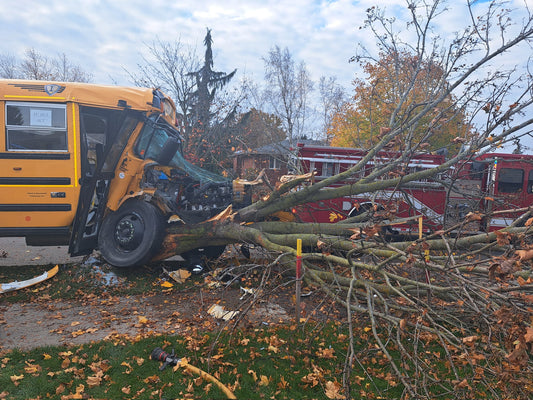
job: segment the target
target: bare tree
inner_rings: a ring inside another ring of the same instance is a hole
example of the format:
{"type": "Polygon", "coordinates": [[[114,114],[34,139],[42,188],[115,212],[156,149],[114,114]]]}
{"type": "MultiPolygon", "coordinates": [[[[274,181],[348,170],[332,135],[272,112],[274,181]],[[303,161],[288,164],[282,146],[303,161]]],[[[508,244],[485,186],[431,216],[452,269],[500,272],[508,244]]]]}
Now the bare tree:
{"type": "Polygon", "coordinates": [[[10,54],[6,54],[4,55],[0,55],[0,77],[6,79],[16,79],[19,75],[19,70],[18,72],[19,67],[17,62],[16,57],[10,54]]]}
{"type": "Polygon", "coordinates": [[[265,75],[266,85],[265,94],[267,101],[273,112],[281,118],[285,129],[287,133],[290,147],[292,146],[294,139],[305,134],[306,122],[309,111],[309,95],[313,88],[313,84],[304,62],[295,65],[295,62],[288,48],[281,49],[276,45],[269,52],[268,56],[263,59],[265,66],[265,75]]]}
{"type": "Polygon", "coordinates": [[[21,66],[20,68],[24,79],[37,80],[52,80],[54,76],[53,66],[52,63],[47,56],[43,55],[35,50],[34,47],[26,50],[24,59],[21,62],[21,66]]]}
{"type": "Polygon", "coordinates": [[[229,157],[228,150],[232,148],[228,127],[235,123],[236,111],[241,95],[223,90],[235,75],[236,70],[226,73],[213,70],[214,62],[212,47],[213,41],[210,28],[208,29],[203,42],[206,48],[203,63],[199,60],[194,49],[183,44],[178,40],[172,43],[157,40],[148,46],[149,56],[143,57],[143,63],[138,64],[138,71],[134,73],[127,71],[136,85],[140,86],[160,88],[172,96],[178,108],[178,123],[185,141],[184,145],[185,155],[188,159],[208,169],[218,170],[222,167],[223,161],[229,157]]]}
{"type": "Polygon", "coordinates": [[[93,78],[93,75],[83,70],[80,66],[72,64],[71,62],[63,52],[58,57],[51,60],[53,71],[54,80],[66,82],[91,82],[93,78]]]}
{"type": "Polygon", "coordinates": [[[0,73],[2,78],[11,79],[46,80],[51,80],[69,82],[91,82],[93,75],[85,71],[78,65],[73,64],[64,53],[58,55],[55,59],[39,53],[34,47],[26,50],[24,58],[20,61],[15,57],[11,55],[4,55],[0,56],[0,73]]]}
{"type": "Polygon", "coordinates": [[[186,135],[187,127],[191,126],[190,115],[190,101],[192,94],[195,90],[196,82],[194,77],[190,75],[190,71],[197,71],[200,67],[200,61],[194,48],[184,45],[179,39],[173,42],[168,42],[157,39],[146,46],[148,51],[148,56],[142,56],[143,62],[137,65],[138,71],[134,73],[127,71],[136,86],[160,88],[171,96],[174,100],[178,108],[179,116],[179,123],[182,134],[186,135]]]}
{"type": "Polygon", "coordinates": [[[322,121],[322,132],[327,133],[331,125],[331,122],[334,114],[340,111],[342,106],[346,101],[346,94],[343,87],[337,83],[336,77],[329,77],[321,76],[319,82],[319,90],[322,121]]]}

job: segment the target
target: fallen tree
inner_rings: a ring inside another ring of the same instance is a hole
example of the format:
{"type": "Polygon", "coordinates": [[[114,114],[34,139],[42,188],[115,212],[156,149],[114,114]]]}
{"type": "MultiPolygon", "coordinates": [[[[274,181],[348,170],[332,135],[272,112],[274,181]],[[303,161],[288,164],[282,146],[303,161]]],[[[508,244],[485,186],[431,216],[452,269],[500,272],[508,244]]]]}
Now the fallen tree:
{"type": "MultiPolygon", "coordinates": [[[[428,35],[443,10],[438,0],[431,4],[406,2],[417,40],[405,44],[393,26],[376,8],[369,9],[366,25],[375,35],[381,52],[386,52],[392,60],[404,51],[413,52],[420,64],[413,66],[409,85],[402,87],[387,127],[382,129],[379,141],[358,164],[348,170],[313,185],[301,186],[310,176],[302,176],[282,184],[261,200],[239,210],[228,209],[213,219],[194,225],[175,223],[168,227],[161,258],[206,246],[247,243],[262,247],[270,253],[277,264],[294,275],[298,238],[303,242],[304,277],[306,284],[324,291],[346,309],[351,336],[344,366],[344,396],[351,397],[351,371],[358,366],[353,334],[355,317],[364,316],[369,322],[373,341],[381,354],[388,361],[397,382],[403,385],[403,398],[464,397],[455,390],[484,384],[484,374],[501,376],[502,387],[485,387],[485,395],[495,398],[511,395],[524,399],[532,393],[533,364],[529,358],[533,349],[533,328],[531,324],[533,305],[533,280],[531,264],[533,257],[531,208],[522,209],[522,216],[507,228],[497,232],[462,235],[462,227],[482,215],[473,213],[460,224],[421,238],[408,237],[391,242],[381,228],[396,221],[394,213],[385,213],[377,219],[365,213],[333,224],[317,224],[269,220],[274,215],[305,203],[402,187],[412,182],[434,177],[461,162],[528,136],[533,122],[530,111],[533,102],[529,58],[507,68],[497,68],[495,61],[531,42],[533,35],[533,18],[525,6],[521,25],[510,25],[507,19],[512,13],[494,2],[483,8],[467,3],[472,24],[447,44],[428,35]],[[469,147],[451,157],[438,168],[406,173],[404,167],[450,119],[449,113],[453,108],[469,115],[469,132],[458,132],[457,142],[467,142],[469,147]],[[423,62],[429,60],[444,70],[443,79],[432,83],[424,100],[412,102],[409,95],[423,62]],[[358,174],[379,151],[392,148],[398,150],[397,158],[384,165],[374,167],[371,173],[352,183],[324,189],[358,174]],[[445,381],[432,370],[429,358],[439,358],[452,380],[445,381]],[[438,352],[431,350],[430,342],[442,345],[438,352]]],[[[392,64],[389,71],[392,77],[396,72],[392,64]]]]}

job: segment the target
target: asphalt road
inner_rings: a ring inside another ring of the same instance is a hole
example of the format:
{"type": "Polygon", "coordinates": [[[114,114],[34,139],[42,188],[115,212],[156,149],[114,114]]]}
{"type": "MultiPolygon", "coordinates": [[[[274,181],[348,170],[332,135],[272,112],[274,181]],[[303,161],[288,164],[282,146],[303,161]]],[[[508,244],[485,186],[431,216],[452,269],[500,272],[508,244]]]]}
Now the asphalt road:
{"type": "Polygon", "coordinates": [[[84,257],[70,257],[68,253],[68,246],[50,246],[46,247],[36,246],[26,246],[25,239],[21,238],[7,237],[9,238],[0,238],[0,267],[31,265],[66,264],[80,262],[84,257]]]}

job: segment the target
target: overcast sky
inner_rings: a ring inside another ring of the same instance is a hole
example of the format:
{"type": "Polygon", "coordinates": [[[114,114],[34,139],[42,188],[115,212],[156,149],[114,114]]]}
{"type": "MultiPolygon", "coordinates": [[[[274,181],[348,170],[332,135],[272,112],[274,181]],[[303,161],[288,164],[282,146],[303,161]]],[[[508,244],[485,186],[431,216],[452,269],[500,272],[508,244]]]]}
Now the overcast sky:
{"type": "MultiPolygon", "coordinates": [[[[364,21],[367,8],[377,4],[400,21],[409,15],[405,0],[206,0],[0,0],[0,55],[11,54],[21,59],[28,47],[53,57],[64,52],[68,59],[92,74],[94,83],[132,85],[124,69],[134,72],[141,53],[147,54],[146,44],[158,38],[168,41],[177,41],[197,47],[199,56],[203,55],[204,48],[202,42],[208,26],[212,30],[215,70],[227,72],[237,69],[237,78],[246,76],[260,83],[264,78],[264,65],[262,59],[274,45],[288,48],[297,62],[304,61],[314,82],[322,76],[334,76],[351,92],[351,82],[359,72],[356,65],[347,61],[354,55],[358,44],[372,47],[376,45],[368,31],[359,29],[364,21]]],[[[466,0],[449,0],[447,11],[438,18],[437,33],[446,37],[465,27],[469,21],[464,6],[466,0]]],[[[525,3],[533,7],[533,0],[511,0],[525,14],[525,3]]],[[[478,7],[483,7],[487,0],[479,0],[478,7]]]]}
{"type": "Polygon", "coordinates": [[[202,43],[207,27],[211,28],[214,42],[215,69],[228,72],[236,68],[241,76],[245,74],[258,79],[263,79],[263,64],[262,59],[272,46],[288,47],[298,61],[305,61],[315,81],[322,75],[335,75],[344,82],[350,82],[353,72],[347,60],[354,54],[355,44],[358,40],[358,28],[364,19],[365,11],[370,2],[292,0],[288,1],[256,0],[82,0],[1,0],[0,5],[0,30],[3,39],[0,43],[0,52],[21,57],[26,49],[32,47],[38,51],[52,55],[64,52],[69,59],[93,74],[95,83],[130,83],[122,68],[134,71],[140,52],[146,52],[146,45],[157,37],[171,41],[177,40],[198,47],[203,54],[202,43]]]}
{"type": "MultiPolygon", "coordinates": [[[[349,85],[356,73],[356,66],[347,62],[354,55],[357,43],[368,43],[371,38],[368,32],[359,29],[365,19],[366,9],[377,3],[401,19],[406,9],[406,0],[295,0],[287,1],[265,0],[0,0],[0,54],[12,54],[21,58],[28,47],[52,56],[63,53],[73,62],[93,74],[95,83],[132,84],[122,69],[134,71],[140,54],[146,52],[146,45],[158,37],[170,41],[177,40],[196,47],[203,53],[202,41],[208,27],[212,29],[216,70],[228,72],[236,68],[240,76],[247,75],[258,81],[263,79],[263,64],[262,59],[274,45],[289,48],[296,61],[305,61],[313,80],[318,80],[320,76],[336,76],[341,83],[349,85]]],[[[465,0],[451,0],[450,8],[441,19],[441,30],[450,34],[469,21],[460,5],[465,0]]]]}

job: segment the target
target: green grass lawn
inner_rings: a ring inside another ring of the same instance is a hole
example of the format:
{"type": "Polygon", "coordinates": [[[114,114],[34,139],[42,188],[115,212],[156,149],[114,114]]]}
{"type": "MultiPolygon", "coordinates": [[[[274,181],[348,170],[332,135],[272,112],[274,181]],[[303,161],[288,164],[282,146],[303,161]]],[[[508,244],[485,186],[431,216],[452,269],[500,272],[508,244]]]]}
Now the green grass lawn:
{"type": "MultiPolygon", "coordinates": [[[[270,327],[205,335],[200,332],[189,337],[156,336],[133,340],[125,340],[121,338],[68,348],[58,347],[36,349],[26,352],[16,350],[4,352],[0,360],[0,398],[18,399],[57,398],[133,399],[188,398],[225,398],[224,393],[209,381],[180,368],[175,370],[170,366],[163,371],[159,370],[160,363],[150,359],[150,354],[155,347],[164,347],[168,353],[173,348],[178,356],[187,358],[189,363],[213,375],[233,391],[238,398],[262,398],[291,399],[308,398],[327,399],[326,388],[332,393],[340,388],[339,379],[342,374],[346,345],[345,334],[339,332],[339,327],[329,323],[326,327],[310,326],[304,329],[292,327],[270,327]],[[336,337],[331,348],[324,339],[325,334],[336,337]]],[[[364,388],[364,377],[360,383],[364,388]]]]}
{"type": "MultiPolygon", "coordinates": [[[[198,324],[185,336],[177,336],[146,333],[138,337],[115,336],[110,339],[83,345],[37,348],[29,351],[0,350],[0,399],[174,399],[183,398],[206,399],[225,398],[224,393],[212,382],[182,368],[159,370],[160,363],[150,359],[151,351],[158,346],[187,359],[188,363],[214,376],[241,399],[344,399],[343,377],[347,379],[351,398],[384,399],[406,399],[402,382],[392,371],[389,360],[376,344],[368,321],[363,318],[357,320],[354,329],[354,345],[356,353],[348,376],[344,376],[349,342],[347,324],[336,313],[333,318],[312,320],[304,324],[258,324],[242,323],[236,327],[229,325],[209,330],[198,324]]],[[[412,384],[423,376],[431,379],[417,384],[428,391],[420,393],[426,398],[461,399],[471,398],[482,399],[495,397],[521,399],[533,392],[533,388],[522,371],[506,369],[504,356],[502,361],[495,359],[482,341],[473,342],[466,356],[460,350],[447,355],[436,337],[425,336],[415,344],[405,340],[408,353],[417,353],[417,366],[411,358],[400,355],[393,343],[387,340],[392,333],[383,328],[379,333],[388,350],[405,374],[404,378],[412,384]]],[[[111,271],[90,265],[84,266],[72,265],[62,267],[58,276],[38,286],[0,296],[1,303],[38,301],[42,297],[67,300],[77,298],[81,295],[126,295],[162,292],[160,271],[156,269],[111,271]],[[108,282],[110,276],[116,281],[108,282]]],[[[22,280],[40,274],[49,267],[44,266],[24,269],[19,273],[10,268],[0,270],[0,281],[22,280]]],[[[182,286],[176,285],[172,290],[187,291],[196,285],[203,285],[203,278],[197,277],[182,286]]]]}
{"type": "MultiPolygon", "coordinates": [[[[152,336],[130,339],[120,337],[75,347],[46,347],[24,352],[18,350],[4,351],[0,357],[0,398],[17,399],[160,399],[189,398],[202,399],[225,398],[224,393],[213,383],[181,368],[167,367],[164,371],[159,370],[160,363],[150,359],[151,350],[162,346],[168,353],[173,349],[178,357],[186,357],[189,363],[214,376],[234,393],[237,398],[256,399],[343,399],[342,380],[348,341],[344,324],[329,322],[324,324],[313,323],[304,326],[286,325],[221,331],[208,334],[197,331],[189,336],[152,336]]],[[[370,398],[397,399],[402,397],[403,386],[391,373],[389,364],[381,351],[377,350],[363,328],[357,330],[359,339],[357,343],[358,363],[354,363],[350,378],[350,391],[353,398],[370,398]]],[[[434,398],[486,398],[489,394],[479,381],[469,380],[473,375],[472,368],[465,368],[461,373],[469,382],[468,387],[456,383],[434,342],[427,350],[429,366],[434,368],[435,383],[430,386],[434,398]]]]}

